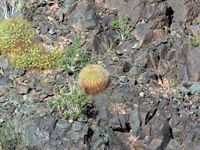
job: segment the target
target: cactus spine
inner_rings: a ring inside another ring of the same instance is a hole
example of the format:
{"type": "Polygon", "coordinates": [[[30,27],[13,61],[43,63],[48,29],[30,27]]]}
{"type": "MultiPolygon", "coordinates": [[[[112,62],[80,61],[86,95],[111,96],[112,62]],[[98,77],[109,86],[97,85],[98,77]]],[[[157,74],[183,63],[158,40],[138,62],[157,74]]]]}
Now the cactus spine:
{"type": "Polygon", "coordinates": [[[83,88],[85,92],[85,94],[90,96],[99,94],[105,90],[109,80],[109,74],[102,66],[98,65],[89,65],[85,67],[81,70],[79,77],[79,81],[81,88],[83,88]]]}

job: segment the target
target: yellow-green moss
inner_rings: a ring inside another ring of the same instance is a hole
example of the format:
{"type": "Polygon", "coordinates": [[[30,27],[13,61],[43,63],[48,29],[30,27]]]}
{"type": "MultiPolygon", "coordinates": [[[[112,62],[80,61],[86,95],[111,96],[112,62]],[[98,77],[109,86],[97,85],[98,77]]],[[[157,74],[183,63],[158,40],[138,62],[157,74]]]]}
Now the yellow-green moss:
{"type": "Polygon", "coordinates": [[[16,68],[19,68],[20,66],[24,68],[31,69],[29,68],[41,69],[39,70],[45,69],[49,69],[53,68],[53,63],[56,62],[57,62],[57,57],[61,55],[62,54],[62,50],[60,49],[57,50],[53,49],[53,50],[49,52],[45,52],[45,51],[42,45],[40,44],[41,45],[36,45],[31,47],[30,49],[26,49],[22,50],[20,48],[9,54],[9,61],[12,66],[16,68]]]}
{"type": "Polygon", "coordinates": [[[19,48],[23,50],[23,49],[28,48],[31,44],[33,40],[35,34],[33,29],[28,21],[22,18],[9,18],[11,19],[7,19],[0,22],[0,50],[1,52],[5,52],[12,51],[19,48]]]}
{"type": "Polygon", "coordinates": [[[34,30],[29,22],[23,18],[9,18],[11,19],[4,20],[0,22],[0,52],[9,52],[9,61],[11,65],[15,68],[24,67],[22,68],[30,69],[34,68],[35,69],[49,69],[53,68],[53,63],[57,63],[57,57],[58,57],[63,54],[62,50],[61,49],[57,50],[56,49],[47,52],[40,42],[39,44],[36,40],[36,38],[34,30]]]}

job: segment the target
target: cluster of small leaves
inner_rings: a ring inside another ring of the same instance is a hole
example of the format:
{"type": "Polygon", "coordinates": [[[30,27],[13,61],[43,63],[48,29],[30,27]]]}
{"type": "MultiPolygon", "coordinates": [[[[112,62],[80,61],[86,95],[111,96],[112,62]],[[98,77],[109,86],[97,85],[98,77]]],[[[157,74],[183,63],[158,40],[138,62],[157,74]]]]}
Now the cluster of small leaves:
{"type": "Polygon", "coordinates": [[[50,69],[54,67],[54,62],[57,62],[57,56],[58,58],[61,54],[62,56],[62,49],[53,49],[52,51],[46,52],[45,51],[43,47],[41,46],[36,45],[35,47],[28,49],[21,50],[20,48],[15,50],[15,51],[9,54],[8,53],[9,59],[9,61],[12,66],[16,68],[22,67],[28,69],[33,68],[41,70],[46,69],[50,69]]]}
{"type": "Polygon", "coordinates": [[[30,13],[34,14],[36,6],[38,5],[36,4],[30,5],[29,3],[25,3],[23,0],[23,6],[22,4],[23,8],[22,6],[23,9],[28,9],[30,13]]]}
{"type": "Polygon", "coordinates": [[[53,23],[53,22],[50,18],[48,22],[51,26],[53,23]]]}
{"type": "Polygon", "coordinates": [[[29,9],[28,9],[30,13],[34,14],[35,11],[33,7],[29,7],[29,9]]]}
{"type": "Polygon", "coordinates": [[[42,44],[38,44],[35,40],[35,34],[33,29],[30,23],[24,19],[22,18],[10,18],[12,19],[3,20],[0,24],[0,52],[8,52],[9,60],[10,64],[15,68],[17,68],[22,67],[26,69],[30,69],[33,68],[42,70],[43,69],[51,69],[54,67],[54,63],[57,63],[57,58],[63,54],[62,49],[58,48],[58,49],[54,48],[54,49],[50,51],[46,51],[42,44]]]}
{"type": "Polygon", "coordinates": [[[197,21],[200,25],[200,18],[198,18],[197,21]]]}
{"type": "Polygon", "coordinates": [[[73,72],[77,69],[80,69],[87,65],[92,63],[92,60],[88,60],[88,55],[86,54],[85,53],[83,49],[80,49],[79,51],[80,43],[80,36],[77,35],[76,34],[74,43],[70,46],[69,45],[63,55],[61,55],[58,57],[58,61],[57,64],[53,64],[56,66],[60,66],[59,67],[64,69],[69,72],[73,72]]]}
{"type": "Polygon", "coordinates": [[[79,91],[76,89],[74,89],[70,92],[72,93],[66,93],[68,92],[64,89],[63,89],[60,94],[56,94],[55,97],[55,101],[51,102],[50,100],[48,103],[49,107],[53,109],[56,114],[54,114],[58,117],[66,119],[69,118],[75,119],[83,117],[87,117],[84,115],[86,110],[87,104],[91,101],[88,97],[84,95],[84,91],[83,90],[79,91]]]}
{"type": "Polygon", "coordinates": [[[21,150],[26,148],[30,148],[30,146],[28,146],[26,140],[24,143],[20,136],[13,132],[14,128],[14,126],[13,128],[9,122],[5,128],[4,130],[1,126],[0,129],[0,149],[3,150],[10,150],[12,149],[17,150],[21,150]]]}
{"type": "Polygon", "coordinates": [[[29,23],[25,19],[21,18],[9,18],[11,19],[4,20],[0,22],[0,51],[4,52],[5,51],[11,51],[16,48],[19,47],[30,47],[28,46],[32,43],[34,36],[34,31],[29,23]]]}
{"type": "MultiPolygon", "coordinates": [[[[191,42],[190,43],[191,45],[196,47],[197,45],[200,49],[200,36],[198,37],[194,40],[191,42]]],[[[197,21],[200,25],[200,18],[198,18],[197,21]]]]}
{"type": "Polygon", "coordinates": [[[113,17],[116,19],[112,21],[111,21],[109,25],[113,26],[114,28],[115,26],[116,31],[118,34],[119,35],[115,35],[114,38],[115,38],[114,41],[122,40],[122,41],[126,40],[130,40],[131,39],[130,34],[131,23],[133,22],[129,21],[128,16],[128,15],[123,16],[119,17],[118,15],[113,17]]]}
{"type": "Polygon", "coordinates": [[[199,41],[197,40],[193,40],[195,41],[190,42],[191,45],[197,47],[195,46],[199,46],[200,48],[199,41]]]}

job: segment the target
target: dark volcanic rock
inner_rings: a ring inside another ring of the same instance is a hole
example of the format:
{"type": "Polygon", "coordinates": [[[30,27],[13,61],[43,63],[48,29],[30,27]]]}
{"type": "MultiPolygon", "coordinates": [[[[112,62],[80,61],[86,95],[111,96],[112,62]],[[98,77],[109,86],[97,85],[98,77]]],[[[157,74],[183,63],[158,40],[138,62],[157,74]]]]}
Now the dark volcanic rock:
{"type": "Polygon", "coordinates": [[[149,52],[150,60],[152,65],[156,70],[158,67],[159,59],[158,58],[158,54],[154,52],[150,51],[152,52],[149,52]]]}
{"type": "MultiPolygon", "coordinates": [[[[69,111],[69,107],[75,110],[75,106],[70,107],[71,101],[68,97],[74,89],[80,90],[79,83],[73,82],[81,69],[77,68],[72,74],[61,68],[52,68],[55,70],[26,70],[21,67],[16,69],[9,65],[9,55],[1,51],[0,56],[0,129],[4,130],[11,129],[12,138],[20,138],[28,144],[23,149],[54,150],[91,150],[103,149],[118,150],[131,150],[135,149],[142,150],[200,150],[200,126],[200,83],[200,49],[189,44],[199,36],[200,23],[197,17],[200,11],[200,3],[196,0],[181,0],[177,1],[171,0],[88,0],[81,1],[75,0],[58,0],[54,1],[32,1],[29,7],[34,9],[34,13],[26,12],[24,16],[29,20],[40,38],[39,43],[49,50],[53,47],[58,45],[65,50],[74,44],[76,34],[80,35],[80,45],[74,52],[83,49],[83,54],[87,54],[87,60],[91,59],[93,63],[101,65],[107,69],[110,75],[110,80],[104,92],[95,96],[90,96],[91,102],[86,105],[83,112],[86,117],[74,118],[70,114],[70,118],[64,119],[63,114],[69,111]],[[131,23],[129,28],[131,40],[114,42],[114,35],[120,35],[119,29],[108,24],[114,19],[113,15],[121,17],[126,15],[131,23]],[[59,95],[64,88],[68,92],[63,95],[59,95]],[[13,127],[8,129],[9,122],[13,127]],[[52,17],[52,23],[47,21],[52,17]],[[59,113],[60,117],[56,117],[59,113]]],[[[12,145],[16,141],[9,141],[9,149],[21,149],[12,145]]],[[[72,96],[75,103],[84,97],[72,96]]],[[[80,61],[78,55],[74,56],[75,63],[80,61]]],[[[69,61],[63,64],[72,67],[69,61]]],[[[2,144],[0,140],[0,150],[2,144]]]]}
{"type": "Polygon", "coordinates": [[[64,2],[60,8],[59,11],[59,21],[63,21],[63,17],[68,17],[75,9],[78,3],[78,0],[73,0],[69,1],[64,1],[64,2]]]}
{"type": "Polygon", "coordinates": [[[130,63],[127,61],[126,60],[123,64],[122,69],[124,72],[128,72],[130,69],[130,63]]]}
{"type": "Polygon", "coordinates": [[[142,68],[146,66],[149,59],[148,51],[144,50],[145,51],[140,51],[140,52],[137,57],[135,61],[134,65],[139,67],[142,68]]]}
{"type": "Polygon", "coordinates": [[[160,139],[153,139],[153,140],[148,147],[149,150],[153,150],[158,149],[162,142],[162,140],[160,139]]]}
{"type": "Polygon", "coordinates": [[[105,32],[108,28],[108,26],[111,21],[111,18],[108,16],[106,16],[102,19],[101,24],[105,32]]]}
{"type": "Polygon", "coordinates": [[[178,57],[180,62],[178,68],[178,79],[181,81],[189,81],[194,82],[199,81],[199,75],[200,69],[199,71],[200,61],[200,52],[199,48],[195,48],[191,49],[183,48],[179,53],[178,57]]]}
{"type": "Polygon", "coordinates": [[[130,125],[132,130],[132,134],[134,137],[138,137],[140,135],[141,129],[142,131],[140,124],[141,126],[142,121],[138,113],[138,110],[132,110],[130,114],[130,119],[129,117],[130,125]]]}
{"type": "Polygon", "coordinates": [[[157,149],[163,150],[161,149],[165,149],[165,148],[171,139],[172,137],[171,133],[171,129],[167,121],[166,121],[161,125],[160,130],[161,128],[163,136],[163,140],[159,148],[157,149]]]}
{"type": "Polygon", "coordinates": [[[154,110],[156,109],[149,107],[151,106],[145,105],[143,105],[138,108],[140,118],[141,118],[143,126],[144,125],[146,125],[148,121],[152,118],[156,111],[154,110]]]}
{"type": "Polygon", "coordinates": [[[166,150],[183,150],[182,147],[174,140],[172,138],[165,149],[166,150]]]}
{"type": "Polygon", "coordinates": [[[161,37],[163,36],[162,32],[154,34],[152,31],[152,28],[155,28],[159,21],[158,19],[154,19],[156,20],[152,20],[147,23],[139,23],[133,31],[132,33],[140,43],[140,46],[144,46],[146,44],[150,44],[148,43],[155,41],[153,40],[157,39],[155,38],[160,36],[161,37]]]}
{"type": "Polygon", "coordinates": [[[23,76],[26,72],[26,70],[21,67],[17,68],[19,69],[16,69],[15,73],[20,76],[23,76]]]}
{"type": "Polygon", "coordinates": [[[42,24],[40,27],[40,32],[43,36],[44,35],[48,32],[49,29],[48,26],[46,26],[42,24]]]}
{"type": "MultiPolygon", "coordinates": [[[[168,10],[166,9],[169,9],[168,3],[164,2],[156,4],[155,3],[147,5],[142,11],[141,13],[143,17],[145,22],[148,22],[149,20],[153,20],[158,18],[163,15],[165,16],[165,15],[168,10]]],[[[167,22],[167,19],[164,20],[167,22]]]]}
{"type": "Polygon", "coordinates": [[[57,121],[57,118],[56,118],[52,116],[53,117],[50,117],[45,120],[45,119],[40,122],[39,126],[41,130],[44,130],[50,133],[54,130],[56,121],[57,121]]]}
{"type": "Polygon", "coordinates": [[[109,31],[102,33],[98,35],[95,35],[94,38],[92,45],[93,45],[95,54],[97,55],[101,55],[107,52],[109,52],[114,45],[113,41],[114,39],[114,35],[117,35],[117,32],[113,30],[109,30],[109,31]]]}
{"type": "Polygon", "coordinates": [[[0,83],[1,85],[12,84],[14,82],[12,80],[0,73],[0,83]]]}
{"type": "Polygon", "coordinates": [[[176,2],[172,0],[167,0],[167,1],[169,5],[172,9],[174,13],[173,21],[176,22],[182,21],[184,22],[193,20],[197,15],[200,11],[199,4],[198,2],[194,2],[190,1],[186,2],[184,0],[176,1],[176,2]]]}
{"type": "Polygon", "coordinates": [[[127,124],[128,124],[127,120],[124,115],[120,115],[115,117],[111,119],[110,118],[109,125],[109,126],[112,130],[117,131],[126,131],[127,129],[127,124]]]}
{"type": "Polygon", "coordinates": [[[165,59],[168,51],[167,50],[167,46],[166,46],[163,44],[159,46],[158,49],[160,57],[160,59],[165,59]]]}
{"type": "Polygon", "coordinates": [[[97,27],[98,21],[96,14],[96,12],[99,8],[99,5],[96,5],[96,3],[92,3],[88,4],[87,2],[81,2],[83,3],[78,3],[77,8],[70,16],[67,21],[69,28],[70,26],[72,27],[76,30],[82,31],[84,32],[93,29],[97,27]]]}
{"type": "Polygon", "coordinates": [[[87,12],[85,15],[87,23],[86,21],[86,29],[90,30],[94,29],[97,25],[98,23],[99,25],[99,20],[98,22],[97,17],[95,12],[92,8],[92,10],[88,11],[87,12]]]}
{"type": "Polygon", "coordinates": [[[29,93],[31,89],[27,86],[23,85],[21,85],[17,88],[16,92],[19,94],[23,95],[29,93]]]}

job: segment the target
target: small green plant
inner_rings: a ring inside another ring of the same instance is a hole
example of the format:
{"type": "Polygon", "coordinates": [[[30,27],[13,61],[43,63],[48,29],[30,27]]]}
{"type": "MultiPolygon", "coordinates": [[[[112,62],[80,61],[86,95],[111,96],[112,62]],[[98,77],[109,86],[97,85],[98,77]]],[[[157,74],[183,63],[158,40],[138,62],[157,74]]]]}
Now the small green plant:
{"type": "Polygon", "coordinates": [[[176,87],[176,84],[175,83],[171,83],[170,87],[176,87]]]}
{"type": "Polygon", "coordinates": [[[34,31],[30,23],[26,20],[22,18],[9,18],[11,19],[7,19],[0,22],[0,51],[2,52],[6,52],[14,50],[12,49],[24,48],[28,48],[31,44],[34,38],[34,31]]]}
{"type": "Polygon", "coordinates": [[[6,128],[0,127],[0,149],[3,150],[10,150],[12,149],[16,150],[20,150],[27,148],[31,148],[29,147],[31,146],[27,145],[27,142],[22,140],[22,139],[19,135],[14,132],[14,128],[15,129],[12,125],[11,127],[11,123],[7,123],[7,126],[5,127],[6,128]]]}
{"type": "Polygon", "coordinates": [[[197,45],[200,49],[200,36],[198,37],[194,40],[191,42],[190,43],[191,45],[196,47],[197,45]]]}
{"type": "Polygon", "coordinates": [[[28,9],[30,13],[34,14],[35,10],[37,6],[37,4],[32,5],[28,6],[28,9]]]}
{"type": "Polygon", "coordinates": [[[87,116],[85,116],[87,104],[89,104],[91,100],[87,97],[84,95],[84,91],[78,91],[75,86],[75,88],[72,88],[71,84],[70,86],[70,90],[68,93],[64,87],[61,91],[61,93],[55,95],[55,99],[53,102],[51,101],[48,102],[48,106],[55,112],[55,116],[59,117],[60,118],[69,119],[67,118],[75,119],[85,117],[87,116]]]}
{"type": "Polygon", "coordinates": [[[50,79],[45,79],[40,82],[44,83],[47,83],[49,80],[50,79]]]}
{"type": "Polygon", "coordinates": [[[193,41],[189,43],[193,46],[195,46],[199,45],[199,42],[198,41],[193,41]]]}
{"type": "MultiPolygon", "coordinates": [[[[191,42],[189,43],[193,46],[197,46],[200,47],[200,36],[199,36],[191,42]]],[[[198,18],[197,21],[200,25],[200,18],[198,18]]],[[[196,29],[198,30],[196,31],[197,33],[200,29],[196,29]]]]}
{"type": "Polygon", "coordinates": [[[24,67],[22,68],[30,69],[32,68],[41,70],[48,69],[52,69],[54,66],[53,62],[57,62],[57,57],[58,57],[63,54],[62,51],[62,49],[58,49],[56,50],[55,48],[52,50],[48,52],[45,52],[44,48],[41,46],[37,45],[34,47],[29,49],[25,49],[22,51],[21,49],[17,49],[16,51],[9,54],[8,53],[9,59],[9,63],[15,68],[24,67]]]}
{"type": "Polygon", "coordinates": [[[198,17],[197,22],[200,23],[200,18],[199,19],[198,17]]]}
{"type": "Polygon", "coordinates": [[[48,22],[51,26],[53,23],[53,22],[50,18],[48,22]]]}
{"type": "Polygon", "coordinates": [[[80,49],[80,36],[76,35],[75,37],[75,41],[74,41],[73,45],[67,47],[67,48],[63,55],[60,55],[58,58],[58,62],[55,64],[54,65],[58,67],[62,68],[69,72],[73,72],[77,70],[75,69],[80,69],[89,64],[91,64],[92,61],[90,60],[88,60],[88,55],[85,54],[83,49],[80,49]]]}
{"type": "Polygon", "coordinates": [[[34,14],[34,11],[35,13],[34,7],[30,6],[28,9],[30,13],[34,14]]]}
{"type": "Polygon", "coordinates": [[[129,21],[128,16],[128,15],[123,16],[119,17],[118,15],[113,17],[115,18],[115,20],[110,22],[109,26],[110,24],[111,26],[115,27],[116,31],[118,34],[119,35],[115,35],[114,38],[115,38],[114,41],[122,40],[122,41],[126,40],[130,40],[131,39],[130,35],[131,23],[133,22],[129,21]]]}
{"type": "Polygon", "coordinates": [[[9,63],[15,68],[17,68],[22,67],[26,69],[30,69],[33,68],[42,70],[43,69],[51,69],[55,66],[52,64],[57,62],[57,57],[58,57],[63,54],[62,50],[63,49],[54,47],[51,51],[46,51],[42,44],[38,44],[38,43],[35,39],[35,33],[31,25],[28,21],[23,18],[9,18],[11,19],[7,19],[0,22],[0,52],[10,52],[8,53],[9,59],[9,63]]]}

